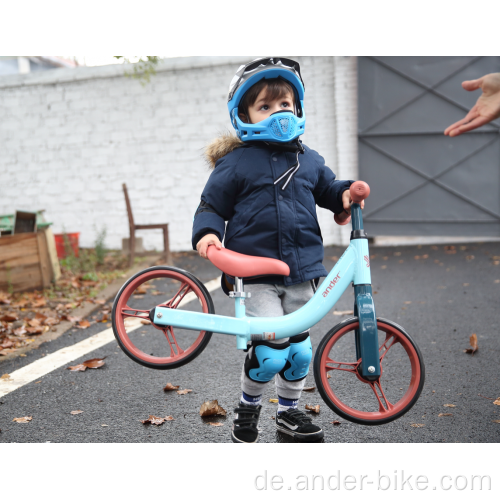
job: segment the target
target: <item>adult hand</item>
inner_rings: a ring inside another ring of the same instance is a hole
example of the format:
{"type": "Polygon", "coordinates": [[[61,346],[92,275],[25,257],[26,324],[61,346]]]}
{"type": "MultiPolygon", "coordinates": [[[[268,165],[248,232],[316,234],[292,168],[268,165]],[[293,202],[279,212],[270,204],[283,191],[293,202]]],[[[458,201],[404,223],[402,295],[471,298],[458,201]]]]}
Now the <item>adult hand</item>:
{"type": "MultiPolygon", "coordinates": [[[[348,189],[343,192],[342,196],[342,200],[343,206],[345,212],[350,215],[351,213],[351,205],[353,201],[350,194],[350,190],[348,189]]],[[[364,201],[365,200],[361,201],[360,205],[363,210],[364,206],[364,201]]]]}
{"type": "Polygon", "coordinates": [[[217,249],[221,249],[222,245],[220,241],[216,235],[212,234],[207,234],[202,238],[198,241],[196,248],[200,256],[204,258],[204,259],[208,259],[207,254],[207,250],[210,245],[215,245],[217,249]]]}
{"type": "Polygon", "coordinates": [[[457,136],[480,127],[500,117],[500,73],[492,73],[475,80],[462,82],[462,87],[466,90],[473,91],[481,88],[483,92],[475,105],[470,111],[465,118],[451,125],[445,130],[444,134],[453,137],[457,136]]]}

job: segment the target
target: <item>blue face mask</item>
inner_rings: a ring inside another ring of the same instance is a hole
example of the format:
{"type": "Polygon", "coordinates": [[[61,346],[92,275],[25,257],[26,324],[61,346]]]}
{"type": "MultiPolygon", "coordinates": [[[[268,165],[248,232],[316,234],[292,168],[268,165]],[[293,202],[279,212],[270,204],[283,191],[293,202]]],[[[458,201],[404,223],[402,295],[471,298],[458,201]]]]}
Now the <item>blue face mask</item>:
{"type": "Polygon", "coordinates": [[[232,123],[237,132],[238,137],[243,141],[256,141],[289,142],[295,139],[304,133],[306,117],[304,112],[300,119],[290,111],[278,111],[259,123],[253,124],[245,123],[238,117],[238,107],[232,110],[232,123]]]}

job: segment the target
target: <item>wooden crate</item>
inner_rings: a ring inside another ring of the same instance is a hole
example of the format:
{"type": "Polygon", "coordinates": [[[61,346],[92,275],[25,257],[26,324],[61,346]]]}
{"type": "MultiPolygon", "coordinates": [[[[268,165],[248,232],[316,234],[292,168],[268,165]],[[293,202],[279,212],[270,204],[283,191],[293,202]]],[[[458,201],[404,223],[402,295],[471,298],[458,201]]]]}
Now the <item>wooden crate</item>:
{"type": "Polygon", "coordinates": [[[24,291],[49,287],[52,282],[60,278],[60,268],[55,249],[54,238],[51,230],[48,228],[34,233],[26,233],[2,236],[0,240],[0,291],[24,291]]]}

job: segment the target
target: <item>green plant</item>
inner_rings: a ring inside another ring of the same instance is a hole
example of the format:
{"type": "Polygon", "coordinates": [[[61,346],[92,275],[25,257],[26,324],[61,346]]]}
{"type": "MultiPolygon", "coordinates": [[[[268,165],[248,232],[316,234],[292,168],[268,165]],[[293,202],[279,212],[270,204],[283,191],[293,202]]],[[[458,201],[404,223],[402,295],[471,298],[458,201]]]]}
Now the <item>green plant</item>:
{"type": "Polygon", "coordinates": [[[98,275],[94,272],[91,272],[84,274],[81,279],[85,281],[92,281],[96,282],[100,280],[99,279],[98,275]]]}
{"type": "MultiPolygon", "coordinates": [[[[134,63],[133,69],[133,73],[125,72],[125,76],[129,77],[134,78],[140,81],[141,85],[145,86],[150,80],[151,76],[156,74],[156,67],[160,60],[160,56],[139,56],[139,60],[134,63]]],[[[127,56],[113,56],[118,60],[124,63],[133,63],[127,56]]]]}
{"type": "Polygon", "coordinates": [[[94,244],[95,248],[95,253],[97,260],[98,264],[102,265],[104,263],[104,259],[106,255],[107,251],[105,247],[105,241],[107,233],[106,225],[105,227],[104,225],[100,231],[94,226],[94,228],[97,234],[96,239],[94,244]]]}

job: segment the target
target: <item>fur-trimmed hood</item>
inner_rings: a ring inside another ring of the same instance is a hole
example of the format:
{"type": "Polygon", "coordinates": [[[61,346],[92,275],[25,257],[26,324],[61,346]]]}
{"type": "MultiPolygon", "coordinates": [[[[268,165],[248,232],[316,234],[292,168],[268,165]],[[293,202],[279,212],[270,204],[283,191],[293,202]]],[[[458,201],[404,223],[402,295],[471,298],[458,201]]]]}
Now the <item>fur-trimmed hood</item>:
{"type": "Polygon", "coordinates": [[[244,146],[244,143],[239,138],[228,132],[218,137],[205,147],[204,157],[210,168],[210,169],[214,169],[217,161],[238,148],[244,146]]]}

